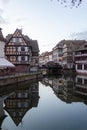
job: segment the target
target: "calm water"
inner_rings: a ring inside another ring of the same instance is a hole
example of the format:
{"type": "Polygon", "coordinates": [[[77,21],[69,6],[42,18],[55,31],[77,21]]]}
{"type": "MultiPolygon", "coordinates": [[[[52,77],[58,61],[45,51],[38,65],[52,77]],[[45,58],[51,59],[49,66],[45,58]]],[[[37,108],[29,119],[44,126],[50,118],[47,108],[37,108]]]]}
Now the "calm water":
{"type": "Polygon", "coordinates": [[[79,75],[75,77],[76,76],[63,76],[65,75],[58,77],[46,77],[41,80],[43,81],[24,83],[12,86],[8,86],[1,88],[0,89],[0,127],[4,130],[87,130],[87,77],[81,76],[79,75]]]}

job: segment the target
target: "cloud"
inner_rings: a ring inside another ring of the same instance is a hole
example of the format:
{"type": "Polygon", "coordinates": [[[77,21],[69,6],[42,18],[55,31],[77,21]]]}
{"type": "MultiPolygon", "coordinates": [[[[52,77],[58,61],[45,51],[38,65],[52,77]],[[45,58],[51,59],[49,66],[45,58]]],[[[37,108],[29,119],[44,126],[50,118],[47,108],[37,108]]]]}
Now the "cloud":
{"type": "Polygon", "coordinates": [[[72,33],[70,36],[70,38],[75,39],[83,40],[87,40],[87,31],[83,31],[83,32],[76,33],[72,33]]]}
{"type": "Polygon", "coordinates": [[[0,24],[8,24],[7,20],[1,16],[0,17],[0,24]]]}
{"type": "Polygon", "coordinates": [[[0,13],[1,15],[4,11],[4,10],[0,8],[0,13]]]}
{"type": "Polygon", "coordinates": [[[10,0],[1,0],[3,4],[8,4],[10,0]]]}
{"type": "Polygon", "coordinates": [[[4,10],[0,8],[0,25],[3,24],[8,24],[7,20],[3,17],[3,14],[4,10]]]}
{"type": "Polygon", "coordinates": [[[18,22],[18,23],[26,21],[26,18],[18,18],[17,20],[16,18],[16,22],[18,22]]]}

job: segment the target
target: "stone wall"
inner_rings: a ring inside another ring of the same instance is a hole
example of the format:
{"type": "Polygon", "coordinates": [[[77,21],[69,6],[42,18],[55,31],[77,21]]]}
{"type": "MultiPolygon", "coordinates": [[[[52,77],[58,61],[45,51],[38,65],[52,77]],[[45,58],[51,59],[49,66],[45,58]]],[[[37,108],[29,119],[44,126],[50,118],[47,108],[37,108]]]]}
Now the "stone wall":
{"type": "Polygon", "coordinates": [[[38,73],[34,73],[24,74],[18,74],[6,76],[0,77],[0,86],[3,86],[17,83],[26,81],[36,79],[37,80],[41,78],[42,76],[42,75],[39,71],[38,73]]]}

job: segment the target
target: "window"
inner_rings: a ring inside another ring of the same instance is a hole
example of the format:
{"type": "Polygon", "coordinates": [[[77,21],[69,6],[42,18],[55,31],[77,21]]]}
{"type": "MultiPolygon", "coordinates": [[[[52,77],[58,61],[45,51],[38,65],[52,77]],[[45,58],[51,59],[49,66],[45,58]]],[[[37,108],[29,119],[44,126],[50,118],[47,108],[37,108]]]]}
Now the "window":
{"type": "Polygon", "coordinates": [[[83,65],[79,64],[77,65],[77,69],[82,70],[82,66],[83,65]]]}
{"type": "Polygon", "coordinates": [[[22,41],[22,39],[20,38],[13,38],[13,42],[18,43],[22,41]]]}
{"type": "Polygon", "coordinates": [[[82,84],[82,78],[78,78],[78,83],[81,84],[82,84]]]}
{"type": "Polygon", "coordinates": [[[84,85],[87,85],[87,79],[84,79],[84,85]]]}
{"type": "Polygon", "coordinates": [[[25,51],[25,47],[21,47],[21,51],[25,51]]]}
{"type": "Polygon", "coordinates": [[[25,61],[25,56],[21,56],[21,61],[25,61]]]}
{"type": "Polygon", "coordinates": [[[84,70],[87,70],[87,64],[84,64],[84,70]]]}
{"type": "Polygon", "coordinates": [[[18,105],[18,108],[24,107],[24,108],[28,107],[28,102],[18,102],[17,107],[18,105]]]}
{"type": "Polygon", "coordinates": [[[86,47],[87,47],[87,45],[83,46],[86,47]]]}
{"type": "Polygon", "coordinates": [[[22,92],[23,93],[18,93],[18,98],[27,98],[28,97],[28,93],[22,92]]]}

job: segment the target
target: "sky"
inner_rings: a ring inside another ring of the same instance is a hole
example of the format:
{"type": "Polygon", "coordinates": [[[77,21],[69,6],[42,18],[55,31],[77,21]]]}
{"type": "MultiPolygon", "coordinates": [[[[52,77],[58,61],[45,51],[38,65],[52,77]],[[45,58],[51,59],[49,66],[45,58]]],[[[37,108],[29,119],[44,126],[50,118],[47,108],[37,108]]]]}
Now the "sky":
{"type": "Polygon", "coordinates": [[[22,29],[22,31],[24,35],[28,35],[32,40],[37,40],[39,45],[40,53],[44,52],[45,51],[51,51],[54,46],[60,41],[64,39],[87,39],[87,0],[83,0],[82,4],[77,8],[75,7],[71,8],[71,6],[65,7],[65,5],[64,4],[60,4],[57,0],[0,0],[0,26],[2,29],[2,30],[4,37],[9,34],[13,34],[16,29],[22,29]]]}

